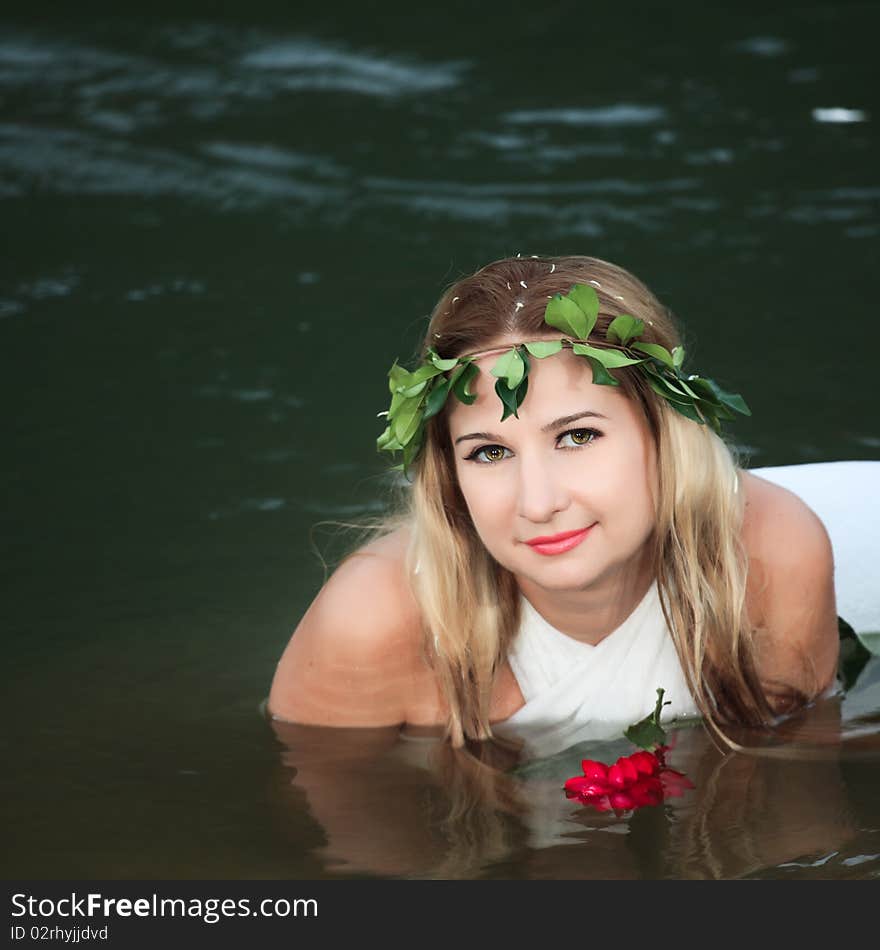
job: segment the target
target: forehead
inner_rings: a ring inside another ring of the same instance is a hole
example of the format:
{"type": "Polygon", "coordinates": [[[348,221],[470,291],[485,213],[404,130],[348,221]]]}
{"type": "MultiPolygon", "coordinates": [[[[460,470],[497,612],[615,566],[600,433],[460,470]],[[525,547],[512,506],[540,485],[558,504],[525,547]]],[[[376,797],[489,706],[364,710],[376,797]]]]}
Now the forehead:
{"type": "Polygon", "coordinates": [[[502,404],[494,389],[496,378],[490,372],[501,353],[480,358],[477,362],[480,372],[469,387],[478,397],[470,407],[453,397],[448,402],[450,435],[454,438],[466,430],[484,429],[499,432],[513,430],[519,422],[544,426],[555,419],[588,410],[602,414],[612,422],[636,422],[640,412],[619,386],[598,385],[592,382],[592,370],[588,360],[567,350],[543,359],[530,358],[528,391],[519,411],[519,419],[512,416],[500,423],[502,404]]]}

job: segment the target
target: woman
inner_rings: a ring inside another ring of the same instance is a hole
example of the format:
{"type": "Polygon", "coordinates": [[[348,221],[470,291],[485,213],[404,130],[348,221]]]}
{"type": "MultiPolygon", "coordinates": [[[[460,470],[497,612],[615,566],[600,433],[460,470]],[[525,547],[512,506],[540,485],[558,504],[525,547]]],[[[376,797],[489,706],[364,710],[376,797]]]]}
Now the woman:
{"type": "Polygon", "coordinates": [[[395,364],[389,376],[393,400],[379,448],[400,449],[413,480],[408,509],[385,533],[342,563],[307,611],[279,663],[267,705],[272,716],[301,723],[336,726],[443,726],[454,744],[515,726],[539,728],[566,720],[631,723],[653,709],[656,687],[665,688],[673,716],[700,714],[713,726],[765,724],[821,694],[833,682],[839,650],[830,538],[821,521],[796,495],[741,469],[718,431],[722,420],[748,410],[741,398],[681,369],[683,353],[673,317],[638,279],[615,265],[589,257],[502,259],[455,283],[441,297],[430,320],[419,369],[409,374],[395,364]]]}

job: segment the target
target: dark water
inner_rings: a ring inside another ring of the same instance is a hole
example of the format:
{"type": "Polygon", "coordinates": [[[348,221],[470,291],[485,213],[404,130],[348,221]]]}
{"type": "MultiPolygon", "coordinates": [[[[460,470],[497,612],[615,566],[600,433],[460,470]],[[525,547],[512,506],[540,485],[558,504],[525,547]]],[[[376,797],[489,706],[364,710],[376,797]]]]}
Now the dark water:
{"type": "Polygon", "coordinates": [[[875,4],[741,4],[721,12],[691,1],[598,11],[565,1],[529,11],[451,3],[429,13],[411,5],[304,7],[250,4],[233,17],[155,4],[137,14],[99,5],[0,20],[0,381],[4,410],[0,560],[3,596],[6,877],[305,877],[373,875],[528,877],[784,876],[877,877],[880,863],[877,669],[869,665],[851,699],[816,711],[791,741],[793,755],[718,756],[702,732],[689,731],[678,751],[698,783],[691,797],[621,819],[586,814],[561,800],[560,781],[576,772],[583,749],[531,764],[457,756],[381,733],[334,737],[271,729],[258,713],[284,642],[324,576],[311,544],[333,546],[314,524],[381,511],[385,489],[374,447],[388,364],[413,350],[433,301],[451,279],[505,254],[589,253],[621,263],[642,277],[683,319],[694,366],[745,395],[755,414],[730,431],[755,466],[880,456],[876,409],[880,220],[875,4]]]}

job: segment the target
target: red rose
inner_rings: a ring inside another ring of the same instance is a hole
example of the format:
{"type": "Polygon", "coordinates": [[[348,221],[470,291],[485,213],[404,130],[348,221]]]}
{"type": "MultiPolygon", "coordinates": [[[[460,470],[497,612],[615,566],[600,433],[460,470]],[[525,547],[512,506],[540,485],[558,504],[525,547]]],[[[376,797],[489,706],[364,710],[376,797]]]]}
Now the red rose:
{"type": "Polygon", "coordinates": [[[621,757],[611,767],[594,760],[582,760],[583,775],[570,778],[565,783],[564,787],[567,798],[577,798],[582,804],[590,806],[601,812],[612,810],[619,814],[642,807],[657,805],[667,797],[681,797],[687,789],[695,788],[693,783],[682,773],[665,766],[666,746],[658,746],[656,753],[640,750],[626,757],[621,757]]]}

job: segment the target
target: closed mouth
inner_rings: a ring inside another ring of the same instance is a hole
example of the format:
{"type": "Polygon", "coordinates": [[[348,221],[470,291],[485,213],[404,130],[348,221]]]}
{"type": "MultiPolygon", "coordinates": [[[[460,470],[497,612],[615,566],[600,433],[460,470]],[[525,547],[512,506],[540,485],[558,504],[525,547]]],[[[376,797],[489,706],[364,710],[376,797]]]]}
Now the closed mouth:
{"type": "Polygon", "coordinates": [[[594,525],[591,525],[585,528],[573,531],[563,532],[556,535],[531,539],[526,542],[534,552],[542,556],[555,556],[562,555],[577,548],[590,533],[594,525]]]}
{"type": "Polygon", "coordinates": [[[585,528],[564,532],[551,536],[543,536],[527,540],[525,543],[531,546],[540,546],[554,544],[562,542],[583,534],[587,532],[592,525],[585,528]]]}

